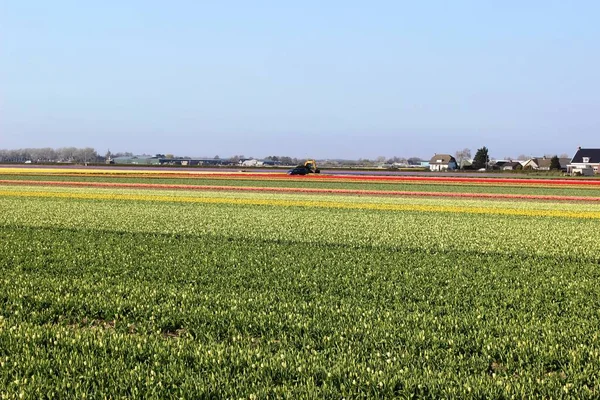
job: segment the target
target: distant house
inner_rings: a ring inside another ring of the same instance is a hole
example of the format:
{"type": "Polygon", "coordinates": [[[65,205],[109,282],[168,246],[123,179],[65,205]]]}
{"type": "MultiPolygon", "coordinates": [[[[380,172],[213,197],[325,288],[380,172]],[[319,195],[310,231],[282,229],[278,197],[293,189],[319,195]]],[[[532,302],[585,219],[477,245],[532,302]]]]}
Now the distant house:
{"type": "MultiPolygon", "coordinates": [[[[506,171],[517,170],[519,170],[523,168],[520,162],[516,161],[507,161],[502,163],[499,167],[499,169],[506,171]]],[[[498,164],[499,163],[495,164],[498,165],[498,164]]]]}
{"type": "Polygon", "coordinates": [[[559,160],[560,166],[562,171],[566,172],[569,164],[571,163],[571,159],[569,158],[564,158],[560,157],[559,160]]]}
{"type": "Polygon", "coordinates": [[[441,171],[456,170],[458,165],[457,164],[456,159],[452,156],[448,154],[436,154],[429,160],[429,167],[431,171],[441,171]]]}
{"type": "MultiPolygon", "coordinates": [[[[541,162],[540,160],[543,160],[543,157],[535,157],[527,160],[522,164],[523,169],[530,170],[540,170],[541,162]]],[[[548,168],[546,169],[549,169],[549,164],[548,162],[548,168]]]]}
{"type": "Polygon", "coordinates": [[[583,175],[586,175],[592,173],[596,174],[600,173],[600,149],[584,149],[580,147],[568,166],[567,169],[567,173],[574,174],[578,172],[583,175]]]}
{"type": "Polygon", "coordinates": [[[503,170],[505,165],[513,161],[509,160],[491,160],[489,163],[489,165],[493,168],[491,169],[503,170]]]}
{"type": "MultiPolygon", "coordinates": [[[[526,161],[522,164],[523,169],[531,169],[535,170],[546,171],[550,170],[551,162],[551,157],[536,157],[530,159],[526,161]]],[[[567,171],[567,166],[571,160],[568,158],[559,158],[559,163],[562,171],[567,171]]]]}

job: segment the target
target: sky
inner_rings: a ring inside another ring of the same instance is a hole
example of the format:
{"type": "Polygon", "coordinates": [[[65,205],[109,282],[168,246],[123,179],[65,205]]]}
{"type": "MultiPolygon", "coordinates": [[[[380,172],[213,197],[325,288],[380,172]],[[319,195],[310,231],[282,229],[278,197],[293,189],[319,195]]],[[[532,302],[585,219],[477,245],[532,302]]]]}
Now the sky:
{"type": "Polygon", "coordinates": [[[0,148],[88,146],[103,154],[107,151],[213,157],[282,155],[316,158],[430,157],[435,153],[448,153],[487,146],[494,157],[573,153],[578,146],[600,148],[600,1],[505,0],[405,1],[304,0],[300,1],[107,0],[94,2],[75,0],[0,0],[0,148]]]}

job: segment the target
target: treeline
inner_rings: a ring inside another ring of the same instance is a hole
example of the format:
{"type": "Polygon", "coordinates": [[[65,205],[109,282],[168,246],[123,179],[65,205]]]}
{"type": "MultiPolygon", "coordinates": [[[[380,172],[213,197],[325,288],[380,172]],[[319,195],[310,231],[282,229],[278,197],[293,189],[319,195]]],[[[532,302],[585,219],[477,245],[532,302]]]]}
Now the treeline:
{"type": "Polygon", "coordinates": [[[8,150],[6,149],[0,149],[0,162],[9,163],[23,163],[29,161],[33,163],[54,163],[58,162],[77,163],[90,163],[105,162],[105,157],[99,156],[95,149],[89,147],[83,148],[69,147],[57,148],[59,149],[47,148],[29,148],[8,150]]]}
{"type": "MultiPolygon", "coordinates": [[[[103,155],[99,155],[95,149],[90,147],[81,148],[73,147],[51,148],[0,149],[0,163],[91,163],[104,163],[117,157],[133,157],[134,154],[130,152],[123,152],[113,153],[109,150],[103,155]]],[[[417,157],[403,158],[405,157],[394,157],[390,158],[382,156],[373,159],[361,158],[357,160],[339,159],[341,160],[320,160],[321,164],[336,167],[379,167],[385,164],[395,164],[418,165],[421,159],[417,157]]],[[[306,160],[303,158],[271,155],[264,158],[265,161],[271,161],[276,162],[281,165],[294,165],[303,164],[306,160]]],[[[224,159],[234,163],[255,158],[242,155],[234,155],[234,156],[224,159]]],[[[174,154],[156,154],[155,157],[166,158],[175,158],[174,154]]],[[[191,158],[189,157],[175,157],[178,158],[191,158]]],[[[214,159],[220,159],[218,155],[214,159]]]]}
{"type": "Polygon", "coordinates": [[[299,162],[303,162],[306,160],[295,158],[294,158],[287,156],[269,156],[265,158],[265,160],[270,161],[278,162],[282,164],[283,165],[293,165],[301,163],[299,162]]]}
{"type": "MultiPolygon", "coordinates": [[[[379,166],[383,164],[396,164],[415,165],[419,165],[422,159],[418,157],[413,157],[407,158],[394,156],[396,157],[387,158],[383,156],[381,156],[374,159],[361,158],[357,160],[350,160],[346,159],[342,160],[322,160],[321,163],[333,166],[347,166],[368,167],[379,166]]],[[[279,162],[283,165],[292,165],[304,163],[305,159],[299,158],[295,158],[284,156],[269,156],[264,158],[267,160],[279,162]]],[[[230,159],[232,160],[243,159],[243,156],[235,156],[230,159]]]]}

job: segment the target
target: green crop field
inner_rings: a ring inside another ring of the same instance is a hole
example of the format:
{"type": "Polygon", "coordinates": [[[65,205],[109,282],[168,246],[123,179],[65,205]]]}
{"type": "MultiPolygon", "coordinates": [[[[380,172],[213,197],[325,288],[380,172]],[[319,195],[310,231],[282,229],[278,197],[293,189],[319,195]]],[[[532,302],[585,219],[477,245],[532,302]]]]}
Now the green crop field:
{"type": "MultiPolygon", "coordinates": [[[[578,187],[474,185],[408,184],[390,190],[589,196],[590,201],[476,198],[433,198],[347,194],[285,193],[58,186],[2,183],[0,187],[0,399],[9,398],[335,398],[600,398],[600,186],[578,187]]],[[[186,184],[259,187],[322,188],[388,190],[387,183],[213,179],[206,177],[186,184]]],[[[80,177],[37,177],[45,181],[173,183],[169,178],[80,177]]],[[[4,180],[33,178],[14,174],[4,180]]]]}

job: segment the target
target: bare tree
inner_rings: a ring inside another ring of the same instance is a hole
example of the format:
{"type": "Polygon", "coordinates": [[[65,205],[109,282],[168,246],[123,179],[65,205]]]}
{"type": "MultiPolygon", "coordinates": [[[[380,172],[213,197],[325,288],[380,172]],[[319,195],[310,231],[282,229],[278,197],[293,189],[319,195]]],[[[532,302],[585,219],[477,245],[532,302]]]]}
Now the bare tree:
{"type": "Polygon", "coordinates": [[[78,150],[74,147],[65,147],[63,148],[59,148],[57,151],[60,161],[67,162],[73,162],[75,158],[75,154],[78,150]]]}
{"type": "Polygon", "coordinates": [[[129,152],[116,152],[118,153],[113,153],[112,156],[113,159],[119,157],[133,157],[133,153],[129,152]]]}
{"type": "Polygon", "coordinates": [[[455,155],[459,168],[462,169],[464,161],[465,161],[471,158],[471,150],[467,148],[465,148],[462,150],[456,151],[455,155]]]}
{"type": "Polygon", "coordinates": [[[50,148],[44,148],[39,150],[39,161],[44,162],[55,162],[57,157],[56,152],[54,149],[50,148]]]}
{"type": "Polygon", "coordinates": [[[38,163],[57,162],[97,162],[99,156],[93,148],[81,148],[69,147],[67,148],[61,148],[56,150],[51,148],[28,148],[12,150],[0,150],[0,161],[7,162],[20,162],[29,161],[38,163]]]}
{"type": "Polygon", "coordinates": [[[86,147],[88,148],[83,148],[77,149],[72,153],[73,159],[73,161],[85,163],[94,162],[96,162],[98,158],[98,155],[94,149],[92,148],[86,147]]]}

